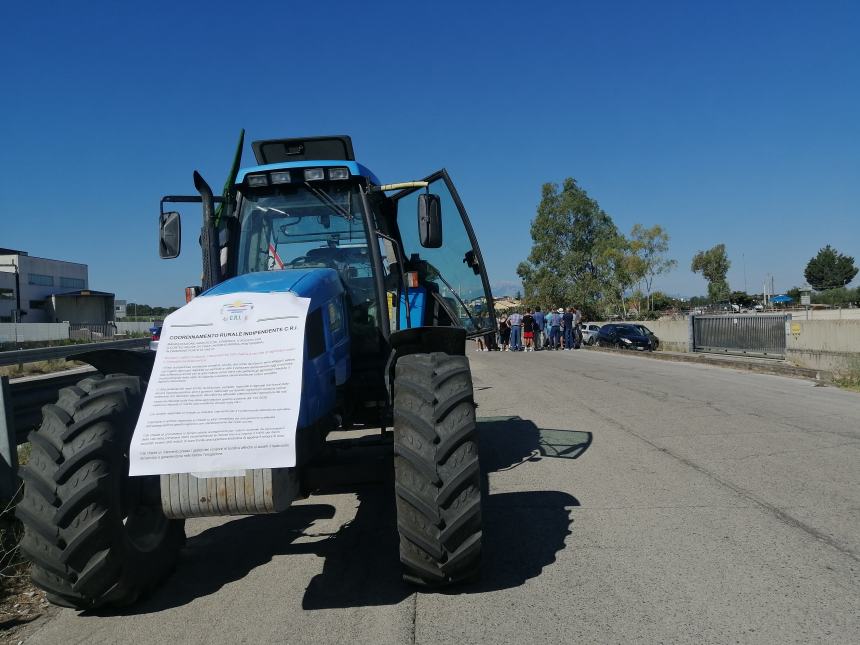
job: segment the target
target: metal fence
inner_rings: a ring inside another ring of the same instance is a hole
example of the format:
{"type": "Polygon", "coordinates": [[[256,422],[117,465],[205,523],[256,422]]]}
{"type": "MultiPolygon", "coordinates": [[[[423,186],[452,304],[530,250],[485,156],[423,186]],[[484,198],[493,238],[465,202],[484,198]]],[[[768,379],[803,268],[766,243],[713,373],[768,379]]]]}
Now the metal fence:
{"type": "Polygon", "coordinates": [[[116,328],[114,324],[76,323],[69,323],[69,338],[73,340],[98,341],[108,339],[112,339],[116,333],[116,328]]]}
{"type": "Polygon", "coordinates": [[[784,358],[786,349],[786,325],[791,319],[791,314],[737,314],[735,315],[700,315],[692,316],[693,351],[758,356],[770,358],[784,358]]]}

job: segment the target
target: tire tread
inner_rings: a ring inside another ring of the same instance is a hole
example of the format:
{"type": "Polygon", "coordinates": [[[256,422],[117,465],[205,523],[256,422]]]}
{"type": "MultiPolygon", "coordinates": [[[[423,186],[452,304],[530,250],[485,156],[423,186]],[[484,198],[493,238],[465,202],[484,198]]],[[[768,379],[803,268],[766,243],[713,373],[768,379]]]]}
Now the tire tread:
{"type": "Polygon", "coordinates": [[[394,388],[395,487],[401,560],[405,580],[424,586],[444,586],[474,578],[479,568],[481,548],[481,492],[473,393],[470,368],[466,357],[432,353],[404,355],[397,361],[394,388]]]}

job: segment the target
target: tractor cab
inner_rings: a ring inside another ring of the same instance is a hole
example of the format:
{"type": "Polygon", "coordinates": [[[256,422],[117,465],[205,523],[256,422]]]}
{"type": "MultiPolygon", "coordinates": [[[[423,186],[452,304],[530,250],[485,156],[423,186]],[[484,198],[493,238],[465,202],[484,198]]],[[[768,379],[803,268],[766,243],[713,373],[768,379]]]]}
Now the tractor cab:
{"type": "MultiPolygon", "coordinates": [[[[446,170],[441,170],[420,181],[384,185],[370,169],[355,161],[351,139],[347,136],[257,141],[252,144],[258,166],[237,169],[222,197],[210,196],[211,230],[206,231],[207,196],[212,192],[198,175],[195,180],[204,206],[204,228],[200,243],[204,244],[204,291],[235,277],[255,273],[313,269],[334,270],[343,284],[351,339],[353,387],[362,390],[348,398],[379,401],[381,407],[385,398],[385,368],[400,331],[424,328],[459,328],[470,338],[493,333],[495,326],[490,290],[478,245],[461,200],[446,170]],[[212,245],[208,256],[216,261],[206,264],[206,244],[212,245]]],[[[191,197],[165,197],[162,201],[161,228],[162,258],[178,255],[178,214],[164,212],[164,203],[197,200],[191,197]]]]}

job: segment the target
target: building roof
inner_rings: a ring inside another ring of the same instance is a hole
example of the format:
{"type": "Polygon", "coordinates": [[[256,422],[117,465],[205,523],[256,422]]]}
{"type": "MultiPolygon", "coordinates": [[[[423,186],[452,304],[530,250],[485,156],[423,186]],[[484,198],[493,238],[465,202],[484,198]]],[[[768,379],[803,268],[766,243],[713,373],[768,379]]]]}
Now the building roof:
{"type": "Polygon", "coordinates": [[[97,291],[89,289],[70,291],[52,294],[50,297],[90,297],[88,296],[97,297],[115,297],[113,293],[97,291]]]}
{"type": "Polygon", "coordinates": [[[0,248],[0,255],[24,255],[24,256],[28,255],[28,252],[19,250],[4,248],[0,248]]]}

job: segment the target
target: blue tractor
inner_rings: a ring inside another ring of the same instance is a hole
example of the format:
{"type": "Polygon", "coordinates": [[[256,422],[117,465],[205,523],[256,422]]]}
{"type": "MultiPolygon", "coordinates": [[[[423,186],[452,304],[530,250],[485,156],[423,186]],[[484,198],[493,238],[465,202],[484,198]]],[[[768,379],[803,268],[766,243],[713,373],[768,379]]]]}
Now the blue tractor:
{"type": "Polygon", "coordinates": [[[252,143],[257,165],[240,170],[242,137],[224,194],[217,197],[199,174],[194,172],[195,196],[166,196],[161,200],[159,247],[162,258],[175,258],[181,250],[180,216],[164,204],[194,202],[202,204],[202,285],[185,290],[188,297],[250,292],[288,292],[311,299],[305,326],[304,368],[294,468],[247,470],[244,475],[203,478],[190,474],[129,477],[129,444],[154,362],[155,352],[100,351],[76,356],[100,372],[61,392],[57,404],[45,406],[42,425],[31,433],[32,457],[22,473],[26,490],[16,512],[26,528],[21,546],[33,562],[32,578],[55,604],[81,609],[128,604],[157,585],[174,567],[184,542],[185,517],[281,512],[339,474],[330,449],[340,429],[379,428],[377,439],[394,456],[374,466],[393,474],[400,556],[405,580],[434,588],[473,579],[478,573],[481,549],[481,488],[471,371],[465,353],[466,339],[491,335],[496,327],[488,280],[478,244],[464,207],[445,169],[418,181],[383,185],[369,169],[356,162],[348,135],[259,141],[252,143]]]}

